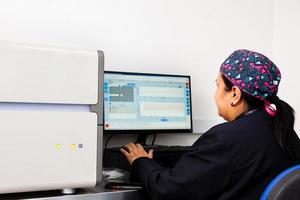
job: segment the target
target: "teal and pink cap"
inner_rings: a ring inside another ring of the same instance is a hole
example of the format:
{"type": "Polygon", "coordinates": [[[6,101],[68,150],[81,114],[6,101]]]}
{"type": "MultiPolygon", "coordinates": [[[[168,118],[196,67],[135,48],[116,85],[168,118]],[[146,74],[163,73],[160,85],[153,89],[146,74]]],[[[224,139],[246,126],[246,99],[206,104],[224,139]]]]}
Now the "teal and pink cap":
{"type": "Polygon", "coordinates": [[[275,64],[269,59],[265,56],[259,53],[243,49],[234,51],[223,63],[220,68],[220,72],[230,81],[240,89],[248,94],[264,101],[266,111],[272,116],[276,115],[276,107],[267,100],[271,97],[276,96],[278,91],[278,87],[281,79],[281,74],[279,70],[275,64]]]}

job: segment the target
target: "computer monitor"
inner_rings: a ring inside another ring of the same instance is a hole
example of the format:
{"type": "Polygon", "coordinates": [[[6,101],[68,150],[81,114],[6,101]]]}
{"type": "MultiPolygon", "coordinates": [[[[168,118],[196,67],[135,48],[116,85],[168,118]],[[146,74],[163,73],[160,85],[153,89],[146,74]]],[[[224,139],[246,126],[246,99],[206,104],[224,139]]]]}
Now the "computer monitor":
{"type": "Polygon", "coordinates": [[[185,133],[192,132],[192,116],[191,93],[191,85],[190,76],[184,75],[154,74],[110,71],[104,71],[104,133],[115,133],[119,134],[132,133],[150,134],[151,133],[185,133]]]}

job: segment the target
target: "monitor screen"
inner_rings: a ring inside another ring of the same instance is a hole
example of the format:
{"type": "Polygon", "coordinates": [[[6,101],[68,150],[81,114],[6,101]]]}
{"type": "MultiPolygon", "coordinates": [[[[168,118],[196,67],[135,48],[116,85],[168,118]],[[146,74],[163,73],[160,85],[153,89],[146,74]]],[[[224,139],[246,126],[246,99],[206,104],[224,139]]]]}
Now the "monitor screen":
{"type": "Polygon", "coordinates": [[[192,132],[191,88],[190,76],[180,75],[154,74],[138,73],[122,72],[104,71],[104,129],[105,133],[135,133],[139,132],[144,133],[165,133],[192,132]]]}

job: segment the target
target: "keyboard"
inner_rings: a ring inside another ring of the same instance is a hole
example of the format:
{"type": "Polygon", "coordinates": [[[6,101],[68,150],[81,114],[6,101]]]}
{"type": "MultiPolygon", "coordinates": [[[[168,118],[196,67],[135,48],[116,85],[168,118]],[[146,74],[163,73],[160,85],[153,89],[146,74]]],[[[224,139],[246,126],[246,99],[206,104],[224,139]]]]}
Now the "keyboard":
{"type": "Polygon", "coordinates": [[[148,145],[150,146],[146,145],[148,146],[143,146],[144,148],[147,152],[151,149],[153,149],[154,152],[183,152],[181,153],[191,150],[191,146],[179,146],[175,145],[169,146],[156,145],[152,146],[148,145]]]}
{"type": "MultiPolygon", "coordinates": [[[[153,145],[146,145],[144,147],[147,152],[151,149],[155,150],[154,151],[153,155],[153,159],[157,162],[162,166],[167,168],[171,168],[180,160],[181,156],[192,149],[192,147],[190,146],[178,146],[174,145],[170,146],[157,145],[151,146],[153,145]]],[[[103,152],[103,167],[115,167],[124,170],[130,171],[130,166],[127,160],[124,155],[121,154],[120,149],[122,147],[112,147],[110,148],[105,148],[103,152]]]]}
{"type": "MultiPolygon", "coordinates": [[[[192,146],[185,146],[173,145],[169,146],[161,145],[145,145],[143,146],[146,152],[147,150],[147,152],[151,149],[153,149],[154,153],[157,152],[161,153],[166,152],[166,153],[171,152],[169,153],[176,152],[183,153],[188,151],[192,149],[192,146]]],[[[120,151],[120,148],[122,147],[113,147],[108,149],[115,151],[120,151]]]]}

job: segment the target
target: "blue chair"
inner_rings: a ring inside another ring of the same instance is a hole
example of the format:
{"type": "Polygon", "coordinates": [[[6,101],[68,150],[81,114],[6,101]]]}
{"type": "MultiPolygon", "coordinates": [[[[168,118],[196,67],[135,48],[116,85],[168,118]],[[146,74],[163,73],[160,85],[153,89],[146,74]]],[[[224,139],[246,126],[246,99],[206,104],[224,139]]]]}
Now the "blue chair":
{"type": "Polygon", "coordinates": [[[294,166],[287,169],[278,175],[267,187],[261,197],[260,200],[300,200],[300,164],[295,166],[294,166]]]}

